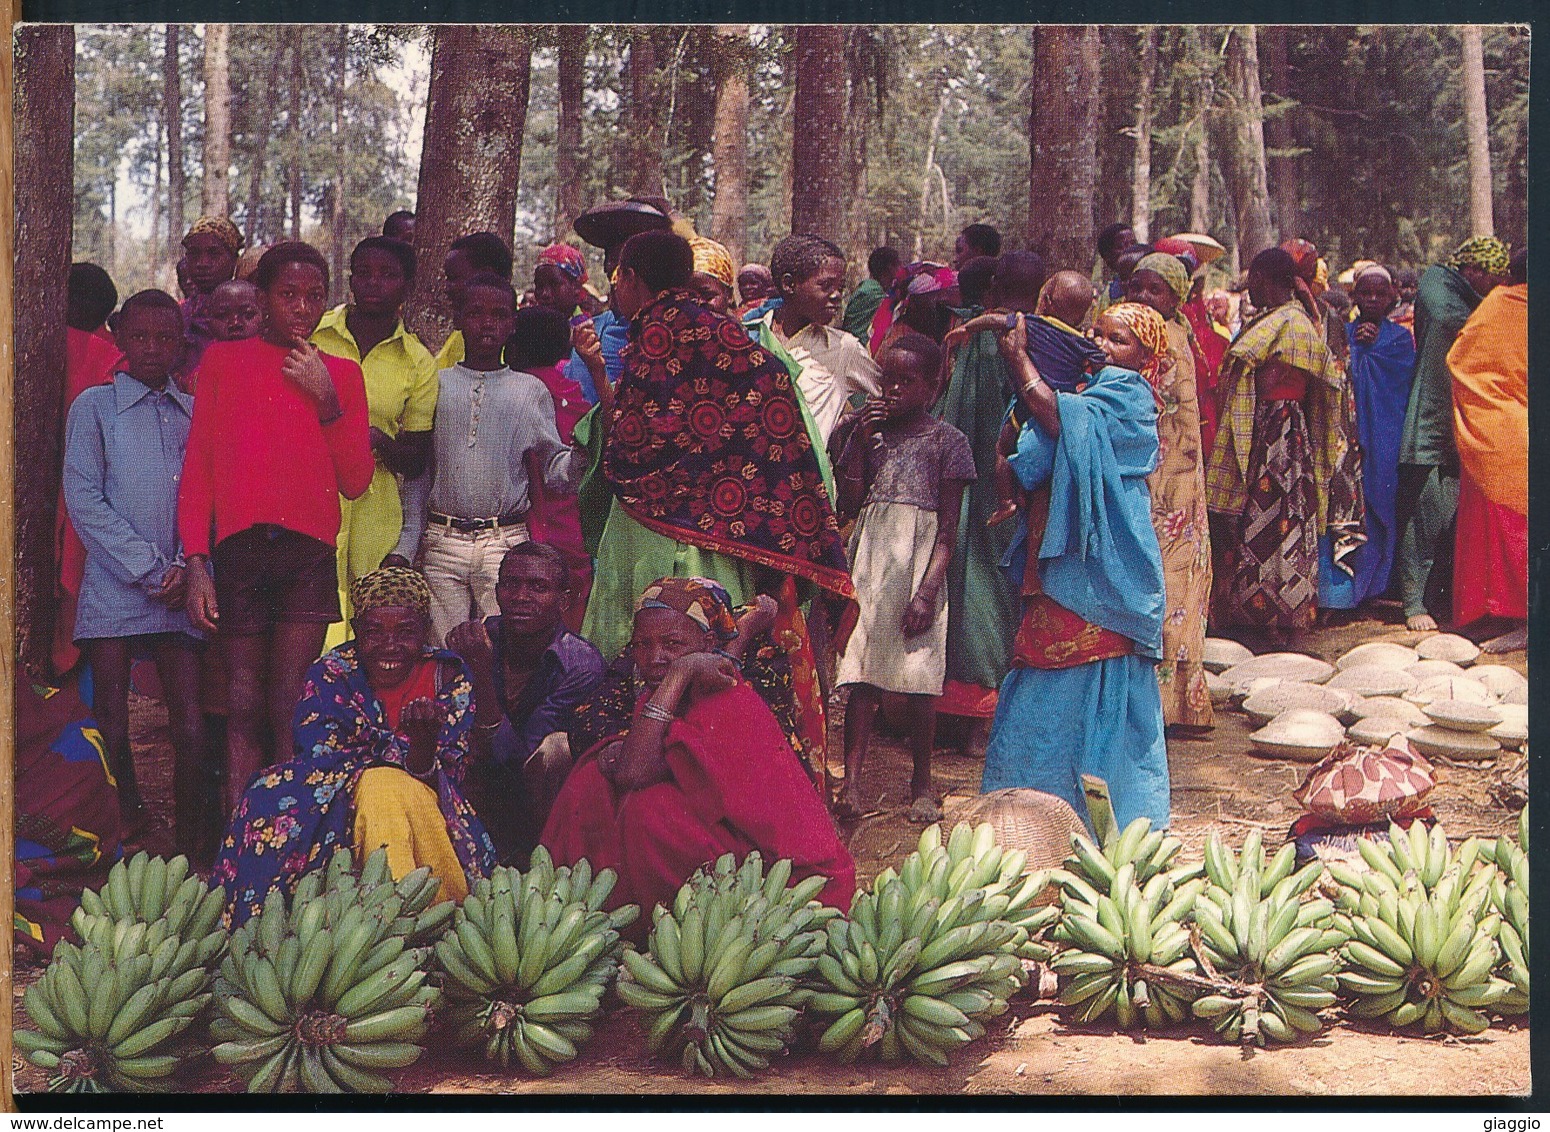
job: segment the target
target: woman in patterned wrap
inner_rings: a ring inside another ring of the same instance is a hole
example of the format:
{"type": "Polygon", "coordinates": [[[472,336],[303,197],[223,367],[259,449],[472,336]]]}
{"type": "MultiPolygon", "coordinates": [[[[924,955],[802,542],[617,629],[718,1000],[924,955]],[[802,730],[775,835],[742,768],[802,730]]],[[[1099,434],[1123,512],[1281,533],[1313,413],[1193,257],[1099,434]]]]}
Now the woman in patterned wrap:
{"type": "Polygon", "coordinates": [[[425,646],[431,593],[422,575],[412,569],[388,566],[356,580],[352,592],[355,639],[324,655],[309,670],[293,719],[294,758],[270,767],[250,784],[232,818],[211,878],[226,884],[234,927],[259,910],[271,889],[291,892],[304,874],[325,866],[336,848],[353,846],[358,858],[384,845],[395,878],[426,865],[442,880],[442,898],[462,900],[472,880],[486,875],[495,862],[494,845],[463,793],[473,716],[471,674],[457,654],[425,646]]]}

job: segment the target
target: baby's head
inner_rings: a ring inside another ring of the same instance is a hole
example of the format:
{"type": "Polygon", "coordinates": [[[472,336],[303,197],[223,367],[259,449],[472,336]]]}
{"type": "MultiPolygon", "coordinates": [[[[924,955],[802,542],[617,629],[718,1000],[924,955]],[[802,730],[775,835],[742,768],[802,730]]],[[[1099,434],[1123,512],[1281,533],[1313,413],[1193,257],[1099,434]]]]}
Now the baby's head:
{"type": "Polygon", "coordinates": [[[1093,286],[1088,277],[1074,270],[1061,270],[1049,278],[1040,294],[1038,313],[1055,318],[1072,327],[1081,326],[1093,302],[1093,286]]]}
{"type": "Polygon", "coordinates": [[[205,314],[218,339],[223,341],[243,339],[257,336],[262,328],[262,312],[258,288],[250,281],[233,279],[222,283],[215,287],[207,301],[205,314]]]}

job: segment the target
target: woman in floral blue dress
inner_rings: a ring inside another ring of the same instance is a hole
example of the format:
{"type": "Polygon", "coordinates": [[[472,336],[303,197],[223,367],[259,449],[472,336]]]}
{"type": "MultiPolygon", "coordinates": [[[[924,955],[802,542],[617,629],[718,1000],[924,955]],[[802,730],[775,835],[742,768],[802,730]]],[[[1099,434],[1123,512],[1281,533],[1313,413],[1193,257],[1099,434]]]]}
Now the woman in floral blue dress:
{"type": "Polygon", "coordinates": [[[290,893],[304,874],[325,866],[337,847],[352,847],[359,856],[385,845],[395,878],[426,864],[442,881],[441,896],[461,900],[471,881],[487,874],[496,861],[493,843],[463,792],[473,715],[471,675],[457,654],[424,646],[431,596],[422,575],[408,568],[388,567],[359,578],[352,589],[355,639],[324,655],[309,671],[293,719],[294,758],[257,774],[234,812],[212,876],[227,887],[234,927],[259,910],[271,889],[290,893]]]}

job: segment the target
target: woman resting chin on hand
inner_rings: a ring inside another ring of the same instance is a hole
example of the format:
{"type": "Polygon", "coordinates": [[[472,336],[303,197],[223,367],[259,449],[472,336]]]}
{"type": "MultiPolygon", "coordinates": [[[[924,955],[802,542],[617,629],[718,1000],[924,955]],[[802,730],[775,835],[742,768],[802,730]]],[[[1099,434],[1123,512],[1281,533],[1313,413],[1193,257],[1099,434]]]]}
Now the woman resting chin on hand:
{"type": "Polygon", "coordinates": [[[640,903],[639,932],[649,929],[654,904],[667,904],[696,869],[730,851],[740,858],[757,849],[768,863],[783,857],[793,859],[793,881],[819,873],[831,878],[820,899],[847,908],[855,885],[854,863],[835,831],[831,819],[767,705],[739,674],[732,650],[738,630],[726,590],[705,578],[664,578],[647,587],[636,606],[628,663],[614,668],[594,697],[578,709],[570,745],[582,755],[556,801],[541,839],[559,866],[587,858],[595,868],[612,867],[621,877],[609,904],[640,903]]]}

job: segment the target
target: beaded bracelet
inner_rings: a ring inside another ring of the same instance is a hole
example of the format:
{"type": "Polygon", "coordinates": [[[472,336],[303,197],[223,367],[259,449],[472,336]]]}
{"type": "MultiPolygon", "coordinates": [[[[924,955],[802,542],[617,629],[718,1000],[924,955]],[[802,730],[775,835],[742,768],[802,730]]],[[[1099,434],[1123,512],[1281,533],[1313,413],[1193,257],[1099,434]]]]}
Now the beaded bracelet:
{"type": "Polygon", "coordinates": [[[652,701],[648,701],[641,707],[641,714],[643,718],[651,719],[666,723],[670,723],[676,718],[673,712],[652,701]]]}

